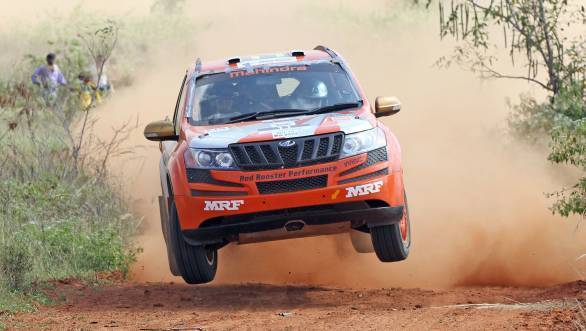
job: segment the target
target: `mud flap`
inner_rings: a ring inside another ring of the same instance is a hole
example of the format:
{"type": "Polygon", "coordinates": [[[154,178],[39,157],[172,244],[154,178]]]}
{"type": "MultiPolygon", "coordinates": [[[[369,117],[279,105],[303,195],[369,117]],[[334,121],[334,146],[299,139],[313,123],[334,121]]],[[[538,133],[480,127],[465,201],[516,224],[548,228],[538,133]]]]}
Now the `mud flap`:
{"type": "Polygon", "coordinates": [[[169,237],[169,225],[168,210],[167,205],[168,207],[168,201],[162,196],[158,196],[159,204],[161,222],[161,225],[167,253],[169,268],[171,272],[175,276],[180,276],[179,270],[177,264],[176,258],[174,255],[173,251],[170,246],[169,237]]]}
{"type": "Polygon", "coordinates": [[[349,233],[352,244],[356,252],[361,253],[374,253],[374,248],[372,242],[370,233],[367,233],[356,230],[351,230],[349,233]]]}

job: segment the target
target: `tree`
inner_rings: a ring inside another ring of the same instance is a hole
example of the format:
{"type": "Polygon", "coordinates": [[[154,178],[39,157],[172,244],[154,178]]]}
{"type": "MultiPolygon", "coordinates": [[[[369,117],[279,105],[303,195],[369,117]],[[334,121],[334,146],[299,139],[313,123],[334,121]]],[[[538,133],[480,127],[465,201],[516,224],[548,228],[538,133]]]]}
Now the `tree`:
{"type": "MultiPolygon", "coordinates": [[[[77,35],[84,45],[96,68],[97,74],[97,78],[96,83],[98,87],[102,77],[104,70],[106,64],[110,58],[118,42],[118,33],[119,29],[117,24],[113,21],[107,20],[104,25],[97,28],[88,27],[83,33],[77,35]]],[[[74,168],[77,168],[82,147],[91,107],[90,104],[85,111],[83,118],[81,130],[79,134],[78,141],[73,147],[72,152],[74,163],[74,168]]],[[[98,88],[94,92],[93,99],[97,99],[98,88]]]]}
{"type": "MultiPolygon", "coordinates": [[[[565,0],[455,0],[448,2],[439,0],[440,38],[452,37],[459,41],[452,56],[441,58],[440,64],[449,65],[453,62],[477,73],[483,78],[520,79],[540,87],[547,92],[547,99],[540,102],[530,97],[522,98],[520,104],[516,105],[510,123],[513,130],[526,137],[538,135],[548,137],[550,148],[549,161],[560,164],[570,164],[579,168],[583,175],[575,185],[549,195],[558,198],[551,210],[565,216],[572,214],[586,215],[586,35],[586,11],[584,6],[565,0]],[[521,72],[504,73],[497,69],[497,57],[491,54],[495,49],[498,41],[507,49],[514,69],[521,72]]],[[[428,0],[427,7],[434,1],[428,0]]]]}

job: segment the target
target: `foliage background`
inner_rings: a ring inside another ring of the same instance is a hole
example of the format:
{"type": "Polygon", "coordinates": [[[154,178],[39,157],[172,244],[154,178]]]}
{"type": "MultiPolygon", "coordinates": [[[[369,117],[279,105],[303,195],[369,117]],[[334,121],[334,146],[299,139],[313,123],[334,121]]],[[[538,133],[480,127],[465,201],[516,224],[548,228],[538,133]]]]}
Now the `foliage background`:
{"type": "MultiPolygon", "coordinates": [[[[43,20],[30,26],[23,24],[0,31],[0,46],[7,51],[0,61],[0,206],[0,312],[34,308],[34,303],[47,301],[42,292],[48,280],[75,277],[99,282],[104,272],[127,276],[131,264],[141,250],[136,244],[135,237],[139,231],[140,219],[131,213],[119,181],[108,173],[109,160],[120,155],[133,153],[132,148],[120,148],[120,144],[137,125],[128,123],[112,129],[111,138],[105,139],[95,136],[92,127],[99,122],[100,113],[108,110],[109,99],[85,112],[80,109],[79,99],[75,90],[61,88],[57,106],[48,107],[39,96],[39,89],[30,83],[30,76],[35,67],[43,63],[47,52],[57,52],[57,62],[72,88],[78,84],[77,76],[87,69],[92,59],[80,37],[112,24],[118,27],[118,43],[108,64],[108,77],[118,91],[133,84],[140,69],[150,63],[154,45],[196,29],[194,23],[184,19],[180,11],[181,1],[170,7],[166,3],[175,1],[155,1],[148,16],[110,16],[88,11],[80,5],[66,15],[46,15],[43,20]],[[81,131],[81,124],[88,114],[88,130],[81,131]]],[[[116,93],[110,93],[110,99],[116,99],[116,93]]]]}
{"type": "Polygon", "coordinates": [[[574,184],[547,195],[554,198],[551,210],[565,217],[575,214],[586,215],[586,61],[586,7],[579,1],[557,0],[527,0],[479,1],[475,0],[443,1],[427,0],[426,7],[437,3],[441,38],[452,37],[457,41],[453,54],[439,59],[438,64],[445,66],[455,63],[477,74],[483,78],[524,80],[541,88],[546,98],[538,99],[529,95],[523,95],[518,103],[513,105],[509,125],[514,135],[527,141],[547,144],[550,150],[548,158],[552,163],[571,165],[581,174],[574,184]],[[499,66],[499,57],[494,55],[500,48],[507,51],[513,68],[513,72],[504,72],[499,66]]]}

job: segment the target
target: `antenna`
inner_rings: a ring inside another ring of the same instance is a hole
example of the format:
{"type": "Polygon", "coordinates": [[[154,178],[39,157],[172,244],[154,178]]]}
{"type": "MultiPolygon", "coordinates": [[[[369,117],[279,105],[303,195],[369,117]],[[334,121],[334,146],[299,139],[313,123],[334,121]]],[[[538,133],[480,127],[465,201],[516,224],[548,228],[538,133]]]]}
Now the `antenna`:
{"type": "Polygon", "coordinates": [[[199,72],[201,71],[202,63],[201,59],[199,58],[197,58],[195,64],[195,72],[199,72]]]}
{"type": "Polygon", "coordinates": [[[315,50],[317,50],[325,52],[328,54],[334,59],[338,58],[338,54],[331,49],[325,46],[321,45],[317,45],[314,49],[315,50]]]}

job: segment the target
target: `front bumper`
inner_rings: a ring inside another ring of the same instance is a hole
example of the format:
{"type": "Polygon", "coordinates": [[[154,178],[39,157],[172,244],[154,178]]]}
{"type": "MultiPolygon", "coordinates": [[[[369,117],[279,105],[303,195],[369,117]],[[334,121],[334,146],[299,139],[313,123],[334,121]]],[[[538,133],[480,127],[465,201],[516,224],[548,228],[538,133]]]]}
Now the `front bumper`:
{"type": "MultiPolygon", "coordinates": [[[[281,229],[290,236],[284,234],[282,238],[312,235],[311,231],[307,234],[302,233],[303,227],[321,226],[325,229],[327,225],[339,223],[349,223],[349,228],[362,228],[366,226],[370,228],[378,226],[398,223],[403,215],[403,206],[385,207],[371,207],[367,202],[352,202],[304,208],[287,209],[274,212],[247,214],[220,218],[212,221],[197,229],[183,231],[185,239],[192,245],[204,245],[217,244],[235,241],[241,241],[242,236],[246,234],[268,232],[281,229]]],[[[318,232],[313,234],[322,234],[318,232]]]]}

